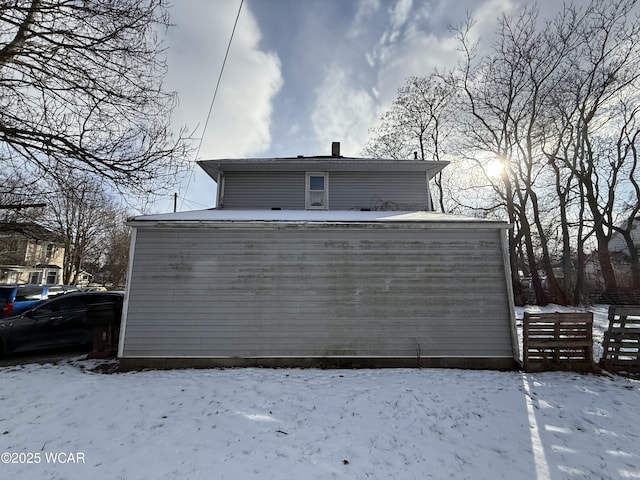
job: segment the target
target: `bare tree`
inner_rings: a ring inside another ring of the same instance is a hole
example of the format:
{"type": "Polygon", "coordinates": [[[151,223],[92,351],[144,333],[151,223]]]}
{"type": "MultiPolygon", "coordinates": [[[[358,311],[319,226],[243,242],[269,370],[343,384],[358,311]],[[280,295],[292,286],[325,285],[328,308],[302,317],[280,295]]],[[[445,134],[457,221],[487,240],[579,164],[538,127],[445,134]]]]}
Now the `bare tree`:
{"type": "Polygon", "coordinates": [[[640,103],[636,102],[632,105],[620,104],[620,116],[623,120],[623,126],[620,130],[620,134],[617,146],[617,151],[619,156],[627,159],[623,174],[628,183],[628,195],[622,200],[621,211],[622,220],[617,224],[613,225],[613,229],[621,234],[626,244],[631,262],[632,270],[632,287],[636,292],[640,292],[640,254],[639,249],[632,236],[632,230],[639,220],[638,216],[640,212],[640,170],[638,144],[640,137],[640,124],[637,119],[640,112],[640,103]]]}
{"type": "MultiPolygon", "coordinates": [[[[590,230],[586,235],[594,234],[597,244],[597,254],[605,286],[605,293],[613,299],[617,293],[617,282],[609,251],[609,243],[613,229],[621,229],[618,218],[623,208],[620,201],[631,190],[637,204],[635,143],[637,138],[635,119],[638,106],[638,91],[640,87],[637,72],[640,67],[640,22],[634,10],[638,2],[634,0],[613,0],[605,2],[592,2],[582,10],[572,5],[565,8],[560,19],[571,25],[570,34],[557,35],[558,42],[573,43],[572,55],[566,57],[565,75],[557,78],[553,101],[548,104],[549,112],[556,117],[555,140],[563,154],[549,156],[577,179],[582,202],[581,222],[587,217],[590,222],[590,230]]],[[[625,222],[627,228],[631,228],[637,211],[634,204],[628,211],[632,214],[625,222]]]]}
{"type": "Polygon", "coordinates": [[[19,170],[14,170],[3,165],[4,168],[0,168],[0,222],[5,224],[29,221],[32,220],[40,214],[43,206],[40,195],[41,191],[39,181],[28,176],[28,172],[24,172],[19,170]]]}
{"type": "Polygon", "coordinates": [[[72,169],[97,175],[124,190],[144,192],[150,182],[171,181],[186,151],[186,145],[180,134],[173,136],[170,127],[171,112],[176,102],[176,94],[163,90],[162,79],[166,70],[164,50],[159,34],[169,25],[166,0],[10,0],[0,1],[0,160],[15,171],[25,171],[59,178],[72,169]]]}
{"type": "MultiPolygon", "coordinates": [[[[463,110],[468,114],[460,119],[463,136],[470,157],[486,175],[514,228],[509,234],[509,243],[514,289],[519,285],[518,265],[525,265],[531,277],[538,304],[546,304],[548,300],[540,272],[539,257],[546,268],[551,264],[547,247],[546,232],[540,218],[540,206],[534,184],[539,181],[544,168],[535,145],[540,141],[537,125],[548,90],[548,79],[558,64],[557,58],[549,55],[548,44],[540,33],[536,31],[537,13],[536,8],[528,8],[515,18],[501,16],[497,40],[490,54],[478,59],[475,47],[468,36],[473,23],[469,20],[457,31],[463,58],[460,67],[461,85],[467,100],[463,110]],[[500,176],[490,175],[488,165],[497,161],[502,165],[500,176]],[[525,262],[521,261],[519,254],[523,249],[525,262]]],[[[553,289],[557,291],[557,282],[550,267],[546,277],[553,289]]]]}
{"type": "Polygon", "coordinates": [[[118,216],[114,228],[105,233],[103,255],[103,263],[101,267],[101,271],[102,281],[106,284],[118,288],[124,287],[126,283],[131,237],[131,229],[126,225],[125,220],[122,216],[118,216]]]}
{"type": "Polygon", "coordinates": [[[622,211],[621,198],[628,191],[635,192],[635,119],[639,86],[637,72],[640,62],[640,23],[634,13],[636,0],[612,0],[605,2],[593,2],[581,8],[569,4],[550,22],[540,25],[534,8],[527,8],[515,17],[501,16],[497,43],[488,55],[479,58],[469,38],[470,22],[457,30],[464,57],[460,70],[461,83],[466,94],[468,116],[462,118],[461,126],[467,150],[482,170],[486,169],[487,153],[505,163],[500,182],[492,181],[497,199],[502,202],[509,220],[515,227],[510,239],[512,265],[523,251],[539,304],[549,298],[564,303],[576,303],[584,298],[584,249],[588,237],[595,237],[598,257],[607,293],[613,295],[618,288],[608,249],[612,229],[627,230],[636,217],[635,202],[628,206],[624,229],[620,228],[616,213],[622,211]],[[562,268],[562,282],[557,278],[555,265],[559,257],[562,268]],[[560,248],[559,254],[551,249],[555,237],[560,248]],[[617,105],[625,105],[623,112],[617,105]]]}
{"type": "Polygon", "coordinates": [[[90,261],[95,264],[104,249],[102,245],[105,234],[117,226],[116,215],[117,205],[105,189],[103,183],[88,174],[70,174],[65,181],[56,184],[51,181],[51,187],[54,192],[49,198],[49,209],[50,215],[44,223],[52,230],[58,232],[61,236],[65,252],[62,272],[64,284],[77,284],[81,272],[86,262],[90,261]]]}
{"type": "MultiPolygon", "coordinates": [[[[640,97],[640,19],[636,16],[638,0],[605,0],[582,5],[566,4],[557,16],[548,22],[540,22],[536,6],[523,8],[516,16],[501,15],[495,43],[488,53],[481,56],[471,34],[474,21],[470,19],[455,30],[462,55],[456,77],[446,83],[458,87],[455,118],[447,126],[447,135],[455,136],[456,156],[467,171],[456,177],[459,206],[471,208],[478,216],[505,216],[514,227],[508,234],[513,283],[517,293],[521,270],[530,275],[538,304],[554,302],[575,304],[585,299],[585,251],[590,241],[595,243],[607,293],[613,298],[618,289],[608,245],[613,231],[619,232],[629,248],[636,289],[640,285],[638,251],[631,234],[640,212],[640,191],[637,149],[640,130],[637,121],[640,97]]],[[[431,96],[422,94],[421,84],[431,85],[432,75],[424,79],[410,78],[379,127],[371,144],[373,152],[392,148],[404,153],[411,144],[425,156],[438,134],[438,123],[433,121],[431,96]]]]}
{"type": "MultiPolygon", "coordinates": [[[[400,159],[405,158],[418,158],[422,160],[440,161],[446,158],[446,142],[450,131],[448,127],[452,119],[451,114],[455,97],[455,88],[442,75],[435,73],[424,78],[410,76],[399,90],[397,97],[388,111],[384,113],[379,123],[372,131],[372,138],[364,151],[368,156],[400,159]]],[[[441,211],[445,212],[442,178],[439,173],[434,180],[438,191],[441,211]]]]}

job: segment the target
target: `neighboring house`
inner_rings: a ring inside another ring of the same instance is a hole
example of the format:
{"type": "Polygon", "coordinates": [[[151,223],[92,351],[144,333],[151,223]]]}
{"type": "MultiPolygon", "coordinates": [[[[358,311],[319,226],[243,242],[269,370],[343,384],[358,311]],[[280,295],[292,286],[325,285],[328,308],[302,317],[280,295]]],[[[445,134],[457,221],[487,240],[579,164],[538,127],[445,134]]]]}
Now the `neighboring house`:
{"type": "Polygon", "coordinates": [[[59,235],[35,223],[12,223],[10,224],[0,224],[0,284],[15,284],[19,283],[34,284],[62,284],[62,278],[61,274],[64,258],[64,247],[59,235]]]}
{"type": "MultiPolygon", "coordinates": [[[[614,252],[621,253],[625,255],[629,255],[629,250],[626,242],[622,235],[618,232],[614,231],[609,242],[609,251],[614,252]]],[[[640,248],[640,217],[636,217],[631,227],[631,236],[634,245],[638,248],[640,248]]]]}
{"type": "Polygon", "coordinates": [[[85,287],[89,286],[92,280],[93,276],[92,274],[84,270],[81,270],[78,274],[76,283],[78,286],[85,287]]]}
{"type": "MultiPolygon", "coordinates": [[[[585,278],[587,282],[592,296],[596,296],[604,291],[605,287],[602,270],[597,251],[594,251],[586,256],[584,268],[585,278]]],[[[620,252],[610,252],[611,263],[619,286],[624,285],[630,285],[632,281],[631,276],[631,268],[628,257],[624,254],[620,252]]]]}
{"type": "MultiPolygon", "coordinates": [[[[611,262],[615,275],[618,288],[618,298],[598,297],[605,289],[601,266],[597,254],[595,251],[588,255],[585,264],[585,276],[589,286],[592,299],[596,301],[614,301],[622,303],[637,303],[640,297],[640,293],[633,289],[633,275],[629,249],[625,240],[619,232],[614,231],[609,242],[609,249],[611,262]]],[[[631,230],[631,237],[636,247],[640,249],[640,217],[635,217],[631,230]]]]}
{"type": "Polygon", "coordinates": [[[177,366],[428,366],[507,369],[517,367],[518,352],[504,223],[433,212],[428,182],[447,162],[382,160],[340,157],[335,144],[333,156],[200,161],[200,166],[218,183],[217,209],[134,217],[128,223],[134,228],[119,353],[122,368],[177,366]]]}

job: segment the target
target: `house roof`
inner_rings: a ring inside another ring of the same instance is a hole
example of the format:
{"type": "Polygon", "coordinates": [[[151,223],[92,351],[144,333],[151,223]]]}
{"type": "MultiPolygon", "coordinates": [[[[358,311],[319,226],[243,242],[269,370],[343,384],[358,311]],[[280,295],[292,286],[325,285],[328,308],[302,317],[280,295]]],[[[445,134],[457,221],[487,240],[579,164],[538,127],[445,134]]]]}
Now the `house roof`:
{"type": "Polygon", "coordinates": [[[0,235],[5,236],[11,236],[17,234],[30,238],[34,240],[62,243],[63,240],[60,234],[38,224],[33,222],[0,222],[0,235]]]}
{"type": "Polygon", "coordinates": [[[217,182],[218,174],[227,171],[334,171],[397,171],[426,172],[431,178],[442,170],[450,162],[442,161],[379,159],[325,156],[307,157],[300,156],[285,158],[261,158],[202,160],[197,162],[202,169],[217,182]]]}
{"type": "Polygon", "coordinates": [[[137,227],[169,225],[168,226],[186,225],[201,226],[217,224],[261,224],[268,223],[291,224],[354,224],[430,224],[442,226],[469,228],[510,228],[509,224],[505,222],[427,211],[367,211],[349,210],[345,211],[337,210],[254,210],[209,209],[192,211],[131,217],[128,221],[129,225],[137,227]]]}
{"type": "MultiPolygon", "coordinates": [[[[616,252],[629,254],[629,249],[625,239],[620,231],[614,230],[608,242],[608,247],[611,252],[616,252]]],[[[640,246],[640,217],[634,217],[630,232],[631,238],[635,246],[640,246]]],[[[623,225],[624,229],[628,228],[629,221],[625,221],[623,225]]]]}

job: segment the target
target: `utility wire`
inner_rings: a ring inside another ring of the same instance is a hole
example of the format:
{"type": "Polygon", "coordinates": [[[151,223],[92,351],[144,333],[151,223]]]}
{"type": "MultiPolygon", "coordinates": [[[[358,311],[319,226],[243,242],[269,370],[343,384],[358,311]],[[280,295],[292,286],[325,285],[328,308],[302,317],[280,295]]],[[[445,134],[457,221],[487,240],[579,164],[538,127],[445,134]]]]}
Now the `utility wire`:
{"type": "Polygon", "coordinates": [[[214,104],[218,91],[230,49],[235,32],[236,28],[243,4],[243,0],[241,0],[228,44],[220,72],[212,99],[210,105],[204,126],[203,131],[195,157],[197,158],[199,154],[202,143],[211,115],[214,104]]]}
{"type": "MultiPolygon", "coordinates": [[[[242,8],[244,0],[241,0],[230,37],[216,85],[202,132],[194,159],[197,160],[200,152],[203,141],[209,122],[213,108],[217,95],[228,56],[242,8]]],[[[185,198],[193,176],[193,169],[192,171],[185,189],[185,198]]],[[[181,209],[184,204],[184,199],[181,200],[181,209]]]]}
{"type": "Polygon", "coordinates": [[[192,200],[188,200],[184,199],[183,201],[187,206],[189,208],[194,208],[192,209],[201,208],[210,208],[210,206],[208,205],[202,204],[192,200]]]}

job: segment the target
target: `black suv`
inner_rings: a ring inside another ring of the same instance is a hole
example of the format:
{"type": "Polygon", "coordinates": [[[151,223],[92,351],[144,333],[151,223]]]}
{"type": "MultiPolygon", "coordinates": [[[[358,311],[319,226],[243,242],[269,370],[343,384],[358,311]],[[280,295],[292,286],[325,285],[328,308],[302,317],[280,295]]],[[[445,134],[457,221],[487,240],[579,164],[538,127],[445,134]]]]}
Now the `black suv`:
{"type": "Polygon", "coordinates": [[[34,308],[19,315],[0,320],[0,354],[76,346],[92,346],[96,325],[110,325],[119,328],[124,296],[123,292],[79,292],[61,295],[41,303],[34,308]]]}

